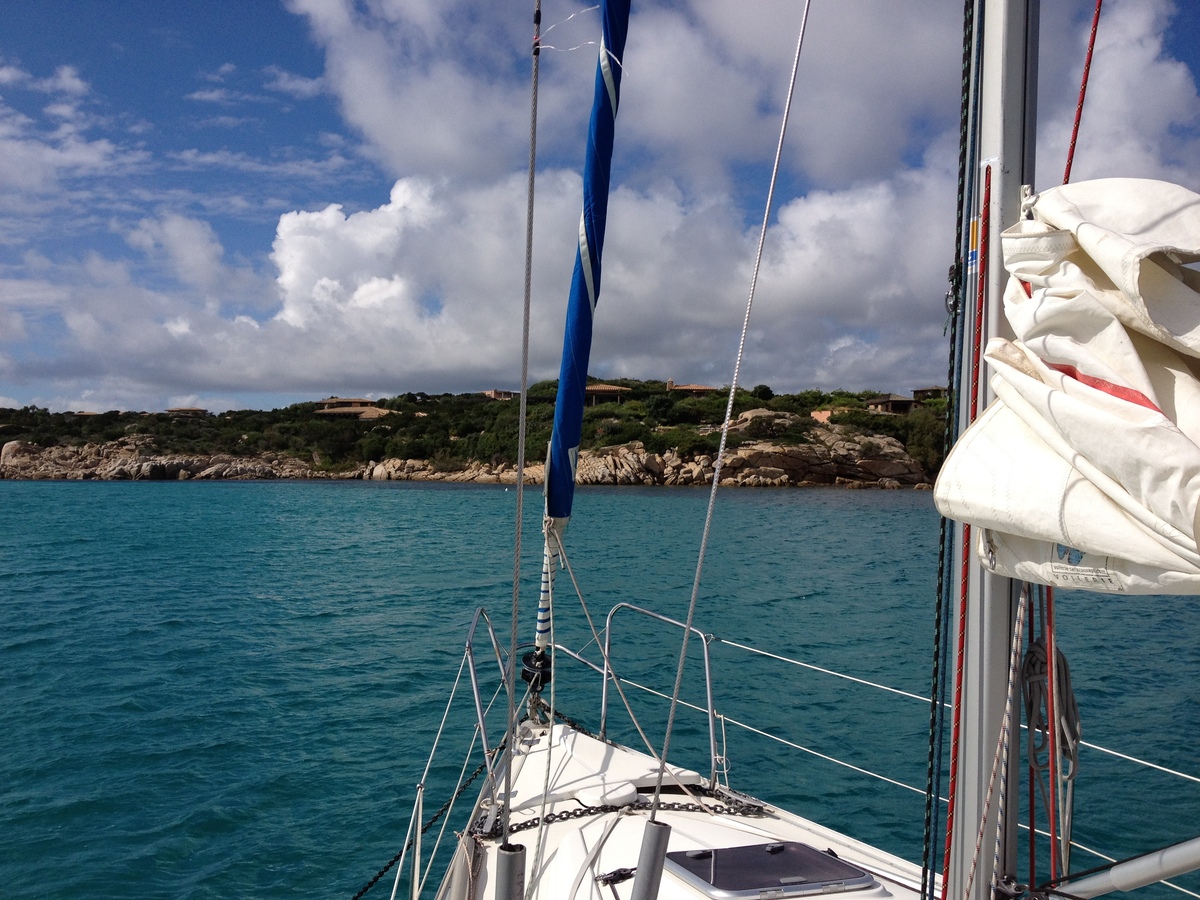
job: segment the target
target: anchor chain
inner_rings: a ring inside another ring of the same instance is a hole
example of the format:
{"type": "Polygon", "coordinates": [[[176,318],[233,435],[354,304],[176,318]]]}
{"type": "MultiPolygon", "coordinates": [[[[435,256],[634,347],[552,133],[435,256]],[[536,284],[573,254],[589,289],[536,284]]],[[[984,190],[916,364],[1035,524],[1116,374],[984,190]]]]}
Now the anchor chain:
{"type": "MultiPolygon", "coordinates": [[[[462,795],[487,767],[486,761],[479,765],[452,796],[440,806],[420,829],[421,836],[426,834],[436,823],[462,795]]],[[[411,837],[398,853],[377,872],[354,896],[351,900],[360,900],[401,858],[413,845],[414,841],[411,837]]]]}
{"type": "MultiPolygon", "coordinates": [[[[696,788],[693,792],[700,796],[722,798],[725,802],[707,806],[697,802],[660,802],[658,809],[668,811],[692,812],[751,817],[765,815],[765,809],[763,805],[741,801],[719,794],[711,788],[696,788]]],[[[583,805],[576,808],[547,814],[544,821],[547,825],[562,821],[603,815],[620,811],[623,807],[609,805],[591,806],[583,805]]],[[[482,817],[471,832],[482,839],[499,839],[502,835],[498,818],[489,831],[483,831],[482,823],[486,820],[482,817]]],[[[509,835],[538,827],[544,822],[540,816],[522,822],[509,825],[509,835]]],[[[652,807],[649,802],[635,804],[633,809],[648,810],[652,807]]]]}

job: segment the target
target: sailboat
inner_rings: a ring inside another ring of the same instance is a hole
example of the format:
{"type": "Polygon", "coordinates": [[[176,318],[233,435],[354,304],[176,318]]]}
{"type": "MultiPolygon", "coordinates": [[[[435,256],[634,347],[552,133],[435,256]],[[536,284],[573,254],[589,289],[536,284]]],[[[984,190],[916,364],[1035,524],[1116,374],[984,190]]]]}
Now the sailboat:
{"type": "Polygon", "coordinates": [[[944,523],[938,643],[954,671],[952,691],[935,672],[930,722],[953,731],[943,816],[943,766],[930,762],[923,862],[905,860],[817,822],[739,792],[726,776],[705,654],[710,767],[700,772],[670,763],[671,732],[690,642],[706,645],[693,620],[704,545],[685,622],[625,603],[602,624],[586,615],[601,662],[556,642],[554,623],[564,570],[575,580],[565,554],[594,314],[598,303],[610,165],[630,0],[604,0],[593,113],[587,144],[584,205],[546,480],[543,568],[533,641],[521,644],[516,631],[520,578],[514,572],[514,616],[507,646],[486,611],[475,613],[459,680],[470,685],[476,767],[464,763],[457,791],[430,815],[421,783],[391,894],[444,900],[575,900],[579,898],[785,898],[844,892],[859,898],[922,900],[1050,895],[1090,897],[1147,884],[1200,867],[1200,837],[1083,876],[1070,873],[1067,803],[1060,794],[1050,803],[1051,878],[1034,888],[1018,879],[1016,714],[1013,707],[1022,648],[1037,627],[1048,638],[1047,671],[1028,677],[1046,686],[1046,720],[1027,725],[1045,735],[1052,760],[1060,757],[1065,697],[1058,691],[1050,587],[1200,593],[1200,559],[1196,546],[1200,493],[1200,438],[1183,407],[1195,400],[1197,314],[1200,282],[1188,264],[1200,258],[1200,197],[1172,186],[1088,183],[1031,195],[1037,0],[981,0],[968,13],[965,60],[971,96],[964,100],[960,227],[951,296],[956,444],[936,489],[944,523]],[[611,648],[616,614],[646,617],[676,630],[681,642],[666,735],[660,742],[637,722],[611,648]],[[1053,328],[1073,315],[1068,302],[1091,290],[1095,316],[1107,310],[1113,326],[1103,347],[1053,328]],[[556,694],[568,664],[592,672],[602,685],[598,714],[556,694]],[[627,746],[609,739],[610,715],[624,707],[645,746],[627,746]],[[1132,461],[1105,456],[1117,424],[1142,437],[1132,461]],[[1167,441],[1167,476],[1145,477],[1137,453],[1154,455],[1167,441]],[[479,795],[453,838],[448,830],[456,801],[474,789],[479,795]],[[1103,356],[1116,345],[1141,352],[1141,363],[1103,356]],[[990,385],[980,374],[984,347],[997,373],[990,385]],[[1091,445],[1071,443],[1090,427],[1103,429],[1091,445]],[[1146,213],[1150,208],[1172,212],[1168,226],[1146,213]],[[1099,375],[1087,368],[1102,357],[1112,364],[1099,375]]]}

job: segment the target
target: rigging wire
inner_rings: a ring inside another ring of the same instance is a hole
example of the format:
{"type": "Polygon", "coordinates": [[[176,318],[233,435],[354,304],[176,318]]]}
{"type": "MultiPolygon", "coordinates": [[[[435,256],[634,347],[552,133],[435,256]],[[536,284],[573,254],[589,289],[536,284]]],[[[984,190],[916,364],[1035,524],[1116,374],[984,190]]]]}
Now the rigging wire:
{"type": "Polygon", "coordinates": [[[1061,824],[1063,853],[1053,850],[1054,868],[1060,865],[1065,877],[1069,867],[1071,788],[1078,769],[1081,728],[1081,720],[1066,659],[1062,651],[1055,647],[1054,666],[1049,665],[1049,648],[1047,636],[1043,635],[1031,644],[1026,655],[1024,666],[1026,720],[1028,724],[1026,754],[1031,775],[1031,784],[1050,816],[1058,814],[1061,824]],[[1059,784],[1049,791],[1045,780],[1047,772],[1058,772],[1059,766],[1050,759],[1051,752],[1067,762],[1059,780],[1067,785],[1064,791],[1058,791],[1059,784]],[[1051,799],[1059,794],[1062,809],[1057,811],[1051,799]]]}
{"type": "Polygon", "coordinates": [[[1076,109],[1063,180],[1064,185],[1069,183],[1087,88],[1101,10],[1102,0],[1097,0],[1094,12],[1076,109]]]}
{"type": "Polygon", "coordinates": [[[760,233],[734,370],[712,478],[712,483],[678,663],[649,821],[656,821],[662,785],[682,680],[687,650],[695,613],[704,560],[712,522],[724,451],[726,446],[753,303],[777,181],[811,1],[805,0],[783,115],[760,233]]]}
{"type": "MultiPolygon", "coordinates": [[[[622,686],[623,679],[617,676],[615,668],[595,625],[581,588],[572,568],[563,543],[561,533],[555,533],[561,561],[571,581],[592,635],[592,641],[597,647],[623,705],[626,713],[651,757],[661,765],[666,757],[660,757],[642,726],[622,686]]],[[[699,798],[694,795],[674,772],[672,778],[680,789],[694,802],[703,805],[699,798]]],[[[649,690],[634,682],[629,682],[644,690],[649,690]]]]}
{"type": "MultiPolygon", "coordinates": [[[[974,154],[973,71],[978,78],[981,43],[978,39],[975,0],[964,0],[963,22],[956,222],[954,261],[948,272],[949,287],[946,299],[950,335],[947,371],[948,392],[943,433],[942,458],[946,457],[957,435],[956,401],[961,365],[963,313],[962,286],[964,279],[964,238],[967,213],[971,200],[972,182],[968,177],[968,162],[974,154]]],[[[934,889],[932,874],[935,864],[934,836],[938,819],[944,748],[946,636],[949,630],[949,586],[952,576],[951,546],[954,524],[943,515],[939,528],[939,552],[930,699],[929,748],[927,763],[922,859],[921,898],[932,900],[934,889]]]]}
{"type": "MultiPolygon", "coordinates": [[[[521,385],[518,426],[518,453],[516,477],[515,524],[509,664],[509,680],[516,678],[520,594],[520,565],[522,549],[523,500],[529,362],[533,235],[536,159],[537,108],[541,34],[541,0],[535,0],[533,21],[530,131],[527,188],[526,234],[523,303],[521,385]]],[[[506,743],[508,750],[504,764],[505,797],[511,797],[512,750],[515,740],[509,739],[506,743]]],[[[515,738],[516,724],[516,710],[514,693],[511,688],[508,692],[508,733],[515,738]]],[[[503,843],[507,846],[510,826],[509,805],[506,798],[503,814],[503,843]]]]}
{"type": "MultiPolygon", "coordinates": [[[[964,522],[962,526],[960,588],[956,653],[954,697],[952,711],[951,751],[943,871],[942,900],[946,900],[949,889],[949,868],[956,809],[960,730],[966,639],[967,600],[972,527],[964,522]]],[[[991,165],[985,167],[979,245],[978,280],[974,313],[969,394],[967,398],[969,406],[969,421],[975,421],[978,405],[983,309],[988,267],[992,171],[991,165]]]]}
{"type": "MultiPolygon", "coordinates": [[[[987,788],[964,892],[965,897],[971,897],[971,888],[976,874],[983,841],[987,828],[987,821],[997,785],[1000,787],[992,873],[994,894],[1000,866],[1001,842],[1007,798],[1007,775],[1011,743],[1012,715],[1017,689],[1018,674],[1020,670],[1020,652],[1026,605],[1022,602],[1018,606],[1018,610],[1010,644],[1008,676],[1003,720],[987,784],[987,788]]],[[[1029,585],[1024,585],[1022,601],[1027,595],[1029,585]]]]}

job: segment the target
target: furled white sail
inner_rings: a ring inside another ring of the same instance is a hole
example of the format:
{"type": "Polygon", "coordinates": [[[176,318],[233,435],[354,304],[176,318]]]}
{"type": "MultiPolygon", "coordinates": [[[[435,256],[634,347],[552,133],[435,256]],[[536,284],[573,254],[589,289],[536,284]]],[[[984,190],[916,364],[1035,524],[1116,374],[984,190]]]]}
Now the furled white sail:
{"type": "Polygon", "coordinates": [[[1030,201],[1032,215],[1001,235],[1005,264],[1011,276],[1004,297],[1005,312],[1017,340],[992,339],[986,350],[996,399],[959,440],[940,473],[934,495],[942,514],[980,527],[978,551],[986,564],[1000,574],[1058,586],[1141,593],[1200,593],[1200,272],[1188,265],[1200,259],[1200,195],[1168,183],[1136,179],[1106,179],[1063,186],[1039,194],[1030,201]]]}

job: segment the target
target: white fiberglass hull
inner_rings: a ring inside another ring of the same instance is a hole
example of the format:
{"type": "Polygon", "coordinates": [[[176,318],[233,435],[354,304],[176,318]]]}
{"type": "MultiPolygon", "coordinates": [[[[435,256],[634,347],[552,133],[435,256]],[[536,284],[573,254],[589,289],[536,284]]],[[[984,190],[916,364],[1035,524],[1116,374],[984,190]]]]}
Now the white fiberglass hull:
{"type": "MultiPolygon", "coordinates": [[[[637,867],[657,774],[657,763],[646,754],[596,739],[564,725],[533,726],[525,725],[513,760],[510,844],[524,844],[526,896],[535,900],[572,900],[631,897],[634,881],[627,871],[637,867]],[[544,815],[549,825],[538,825],[544,815]]],[[[839,869],[859,869],[866,877],[815,880],[802,870],[773,874],[765,864],[749,875],[727,875],[722,884],[706,886],[669,861],[660,885],[659,898],[791,897],[842,891],[864,898],[895,897],[914,900],[919,896],[920,868],[807,820],[745,798],[711,795],[706,779],[691,771],[672,768],[666,779],[656,820],[671,827],[667,854],[693,852],[694,859],[713,860],[706,852],[761,845],[767,863],[782,862],[781,847],[802,844],[821,852],[813,855],[839,869]]],[[[478,824],[487,821],[493,803],[486,789],[472,816],[472,832],[463,837],[438,896],[443,900],[490,900],[496,896],[496,873],[502,837],[480,836],[478,824]]]]}

